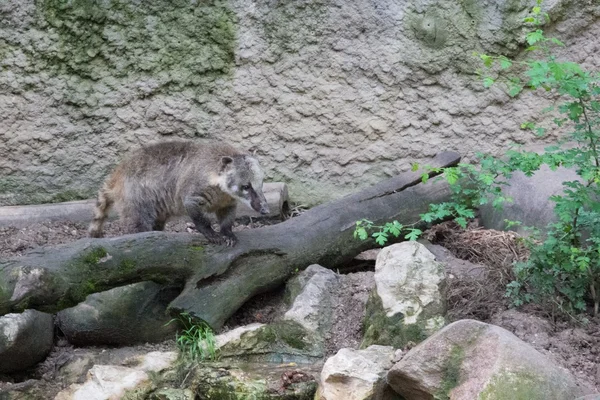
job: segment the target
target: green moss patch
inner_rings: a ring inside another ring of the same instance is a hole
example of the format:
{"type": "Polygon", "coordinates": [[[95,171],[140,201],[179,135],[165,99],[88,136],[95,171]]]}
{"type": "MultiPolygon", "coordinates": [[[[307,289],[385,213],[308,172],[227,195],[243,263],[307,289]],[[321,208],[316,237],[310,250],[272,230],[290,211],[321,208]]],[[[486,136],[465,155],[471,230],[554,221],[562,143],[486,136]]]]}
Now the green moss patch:
{"type": "Polygon", "coordinates": [[[539,400],[548,400],[565,398],[556,393],[552,394],[544,389],[544,384],[537,381],[535,376],[524,371],[519,372],[505,372],[495,376],[485,389],[479,396],[479,400],[512,400],[516,399],[539,400]]]}
{"type": "Polygon", "coordinates": [[[84,301],[88,295],[110,289],[116,286],[115,283],[120,282],[124,284],[131,280],[132,276],[135,272],[136,262],[131,259],[123,259],[116,268],[107,261],[107,266],[101,260],[109,256],[108,252],[103,247],[94,247],[88,251],[77,260],[71,263],[67,275],[67,279],[70,283],[66,293],[58,304],[59,309],[70,307],[84,301]]]}
{"type": "Polygon", "coordinates": [[[460,381],[460,375],[461,367],[465,357],[465,352],[463,348],[459,346],[454,346],[452,349],[443,369],[443,378],[440,389],[435,397],[438,400],[450,400],[450,391],[459,385],[460,381]]]}
{"type": "Polygon", "coordinates": [[[41,0],[38,7],[39,25],[46,28],[56,41],[56,45],[30,55],[45,61],[46,68],[58,73],[71,73],[96,80],[107,76],[124,77],[131,73],[146,74],[151,77],[166,73],[171,81],[183,84],[193,84],[199,75],[228,73],[233,66],[235,43],[235,17],[226,2],[218,1],[203,2],[151,0],[136,2],[125,0],[98,1],[92,0],[41,0]]]}

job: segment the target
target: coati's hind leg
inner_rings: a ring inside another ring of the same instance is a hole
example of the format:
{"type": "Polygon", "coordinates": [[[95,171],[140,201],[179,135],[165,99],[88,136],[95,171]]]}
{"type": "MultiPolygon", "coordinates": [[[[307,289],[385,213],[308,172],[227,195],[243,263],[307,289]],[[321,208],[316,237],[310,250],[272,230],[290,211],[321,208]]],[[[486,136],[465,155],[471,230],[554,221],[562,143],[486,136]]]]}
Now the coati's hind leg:
{"type": "Polygon", "coordinates": [[[220,234],[224,237],[225,243],[229,246],[233,246],[237,243],[237,239],[232,229],[236,214],[236,203],[233,203],[233,205],[226,207],[220,209],[216,211],[216,215],[220,225],[220,234]]]}
{"type": "Polygon", "coordinates": [[[206,216],[204,212],[205,199],[198,196],[190,196],[185,198],[183,203],[187,213],[194,223],[197,230],[204,235],[209,242],[215,244],[223,244],[225,241],[221,235],[213,230],[210,220],[206,216]]]}
{"type": "Polygon", "coordinates": [[[125,223],[126,232],[131,233],[145,232],[153,230],[157,216],[152,203],[142,203],[140,204],[128,204],[124,206],[122,213],[122,217],[125,223]]]}
{"type": "Polygon", "coordinates": [[[106,219],[108,215],[110,209],[113,204],[113,200],[107,190],[104,188],[98,192],[98,197],[94,211],[94,217],[89,227],[88,232],[90,237],[99,238],[103,236],[103,226],[106,219]]]}
{"type": "Polygon", "coordinates": [[[152,229],[152,230],[157,231],[163,231],[166,223],[166,218],[157,217],[154,222],[152,229]]]}

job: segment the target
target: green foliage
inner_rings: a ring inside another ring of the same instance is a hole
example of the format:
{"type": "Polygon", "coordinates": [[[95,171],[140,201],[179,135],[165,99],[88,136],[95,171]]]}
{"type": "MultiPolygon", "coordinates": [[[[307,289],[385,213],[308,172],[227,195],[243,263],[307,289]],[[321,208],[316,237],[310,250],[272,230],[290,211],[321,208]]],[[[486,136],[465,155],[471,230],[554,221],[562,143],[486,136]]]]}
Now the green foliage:
{"type": "MultiPolygon", "coordinates": [[[[564,101],[557,109],[549,108],[543,112],[559,112],[553,120],[556,126],[567,131],[556,145],[546,148],[544,153],[509,151],[503,169],[503,176],[509,176],[514,171],[521,171],[529,177],[543,165],[547,165],[553,170],[561,166],[575,169],[581,179],[563,183],[564,189],[561,195],[552,196],[558,221],[549,225],[542,234],[538,233],[525,240],[531,252],[529,260],[515,265],[517,280],[508,285],[507,292],[517,306],[528,301],[549,303],[565,311],[585,311],[589,299],[594,305],[594,313],[598,315],[600,279],[600,165],[598,143],[600,136],[599,126],[600,120],[600,75],[586,71],[577,63],[561,61],[552,55],[552,47],[565,45],[557,39],[546,37],[541,27],[549,18],[541,9],[541,0],[537,0],[536,5],[525,21],[535,28],[525,36],[531,57],[518,63],[524,70],[522,79],[482,76],[485,87],[492,80],[505,84],[510,95],[516,95],[523,90],[542,90],[555,93],[564,101]],[[542,57],[532,57],[536,53],[542,53],[542,57]],[[515,82],[523,82],[516,88],[515,82]]],[[[485,67],[491,72],[502,70],[506,65],[501,57],[480,55],[485,67]],[[501,65],[495,70],[496,63],[501,65]]],[[[531,122],[523,122],[520,129],[533,131],[538,137],[546,134],[546,129],[531,122]]],[[[482,172],[487,168],[482,164],[482,172]]]]}
{"type": "Polygon", "coordinates": [[[372,224],[374,223],[366,219],[361,220],[356,222],[356,225],[354,233],[354,237],[362,240],[366,240],[370,236],[374,238],[377,244],[384,246],[389,240],[390,234],[397,239],[402,233],[405,239],[410,240],[417,240],[422,233],[421,230],[412,226],[405,226],[399,223],[398,221],[388,222],[381,226],[372,224]]]}
{"type": "MultiPolygon", "coordinates": [[[[556,222],[551,224],[542,232],[535,232],[525,241],[531,252],[529,260],[514,266],[517,279],[508,286],[507,293],[517,305],[530,301],[543,302],[568,312],[584,312],[589,301],[593,304],[595,316],[600,312],[600,147],[600,74],[586,71],[577,63],[559,60],[551,53],[554,46],[565,46],[557,39],[545,37],[542,27],[550,18],[541,9],[542,0],[536,0],[536,4],[525,20],[533,29],[525,36],[529,58],[522,61],[512,61],[503,56],[479,55],[487,73],[480,73],[484,86],[502,84],[509,95],[516,96],[524,90],[532,91],[541,90],[556,94],[563,102],[559,107],[546,109],[543,113],[558,113],[552,120],[563,135],[555,145],[547,147],[542,154],[514,149],[509,150],[501,160],[478,153],[480,168],[463,164],[450,168],[428,168],[423,175],[423,182],[428,182],[431,173],[443,173],[449,183],[453,196],[450,202],[432,205],[429,211],[421,216],[422,221],[430,223],[446,219],[455,219],[463,228],[474,215],[474,209],[492,199],[494,207],[500,207],[509,199],[502,196],[502,187],[515,171],[520,171],[531,177],[543,164],[554,170],[559,167],[573,168],[579,176],[578,180],[563,182],[563,194],[550,197],[555,204],[556,222]],[[513,67],[517,67],[517,76],[505,76],[513,67]]],[[[406,229],[399,224],[377,226],[366,220],[358,221],[354,237],[367,240],[371,229],[377,230],[370,235],[380,244],[385,244],[388,235],[406,229]]],[[[528,121],[521,124],[521,129],[531,131],[538,136],[544,136],[548,129],[528,121]]],[[[413,163],[413,172],[420,167],[413,163]]]]}
{"type": "Polygon", "coordinates": [[[181,313],[179,317],[168,322],[167,325],[175,322],[179,322],[183,328],[181,332],[176,335],[176,343],[183,357],[193,361],[215,361],[219,358],[215,334],[211,327],[203,321],[198,321],[188,313],[181,313]]]}

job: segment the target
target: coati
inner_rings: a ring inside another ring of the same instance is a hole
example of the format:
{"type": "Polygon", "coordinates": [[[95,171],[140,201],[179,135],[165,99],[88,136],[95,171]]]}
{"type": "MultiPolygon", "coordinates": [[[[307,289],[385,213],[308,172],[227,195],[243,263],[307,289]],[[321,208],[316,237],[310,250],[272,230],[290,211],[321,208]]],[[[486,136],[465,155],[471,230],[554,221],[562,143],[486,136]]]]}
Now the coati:
{"type": "Polygon", "coordinates": [[[155,143],[141,148],[119,164],[105,182],[98,195],[94,218],[89,227],[90,237],[101,237],[103,224],[110,208],[114,206],[124,221],[128,232],[140,232],[163,229],[166,222],[170,217],[187,214],[201,233],[212,243],[233,246],[238,241],[232,231],[237,198],[262,214],[268,214],[269,208],[262,190],[264,174],[256,158],[223,143],[200,144],[189,140],[179,140],[155,143]],[[220,225],[220,234],[214,231],[207,216],[209,212],[215,213],[220,225]]]}

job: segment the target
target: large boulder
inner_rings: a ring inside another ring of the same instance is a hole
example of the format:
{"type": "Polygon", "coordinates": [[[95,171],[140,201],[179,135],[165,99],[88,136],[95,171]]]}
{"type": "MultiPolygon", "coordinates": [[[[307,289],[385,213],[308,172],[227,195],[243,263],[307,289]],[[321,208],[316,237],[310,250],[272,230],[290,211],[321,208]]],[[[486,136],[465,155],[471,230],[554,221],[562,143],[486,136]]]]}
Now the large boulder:
{"type": "Polygon", "coordinates": [[[62,310],[56,315],[60,329],[71,343],[78,345],[123,345],[148,342],[157,342],[174,335],[178,325],[174,323],[167,325],[171,318],[166,311],[169,302],[175,298],[179,292],[177,288],[165,287],[150,281],[128,285],[89,295],[84,302],[74,307],[62,310]]]}
{"type": "Polygon", "coordinates": [[[345,348],[340,350],[326,361],[321,372],[321,381],[316,400],[379,400],[383,399],[387,384],[385,378],[387,371],[393,366],[394,348],[387,346],[374,345],[362,350],[357,350],[345,348]]]}
{"type": "Polygon", "coordinates": [[[311,265],[288,282],[286,289],[289,297],[288,301],[293,301],[290,307],[283,317],[284,320],[296,321],[306,329],[316,334],[323,335],[331,329],[333,321],[333,290],[339,283],[339,276],[334,272],[319,265],[311,265]]]}
{"type": "Polygon", "coordinates": [[[54,332],[54,325],[52,315],[34,310],[27,310],[19,314],[6,314],[0,318],[0,373],[10,373],[26,369],[43,360],[51,350],[53,344],[54,332]]]}
{"type": "Polygon", "coordinates": [[[391,345],[400,349],[409,342],[419,342],[444,326],[446,306],[445,301],[446,277],[443,265],[436,261],[434,255],[418,242],[411,241],[392,245],[385,248],[378,254],[375,269],[375,278],[376,288],[368,302],[364,325],[365,329],[364,339],[361,347],[365,348],[372,344],[391,345]]]}
{"type": "Polygon", "coordinates": [[[460,320],[449,325],[408,352],[389,372],[387,376],[388,383],[398,393],[407,399],[416,400],[429,400],[433,398],[445,398],[453,400],[490,399],[564,400],[577,398],[582,392],[569,372],[556,365],[540,353],[505,329],[473,320],[460,320]]]}

